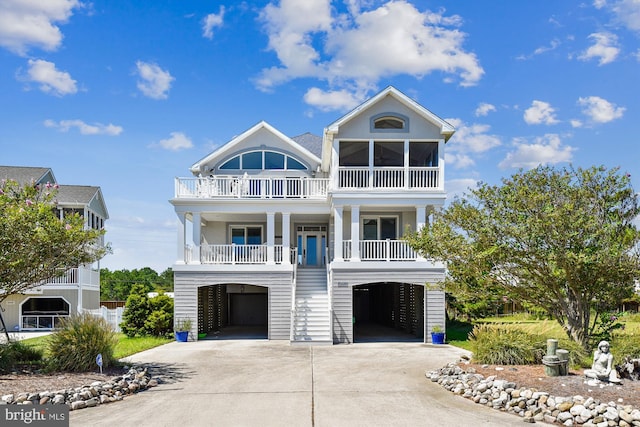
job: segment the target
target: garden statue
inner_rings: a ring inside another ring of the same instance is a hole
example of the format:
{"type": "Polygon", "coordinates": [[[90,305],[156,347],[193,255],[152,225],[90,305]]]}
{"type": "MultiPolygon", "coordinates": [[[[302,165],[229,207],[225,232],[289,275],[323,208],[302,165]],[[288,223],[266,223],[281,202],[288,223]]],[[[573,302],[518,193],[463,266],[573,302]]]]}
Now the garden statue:
{"type": "Polygon", "coordinates": [[[601,341],[594,353],[592,368],[584,371],[586,377],[603,381],[607,381],[613,383],[619,383],[621,382],[617,374],[617,370],[613,368],[613,355],[609,352],[610,346],[607,341],[601,341]]]}

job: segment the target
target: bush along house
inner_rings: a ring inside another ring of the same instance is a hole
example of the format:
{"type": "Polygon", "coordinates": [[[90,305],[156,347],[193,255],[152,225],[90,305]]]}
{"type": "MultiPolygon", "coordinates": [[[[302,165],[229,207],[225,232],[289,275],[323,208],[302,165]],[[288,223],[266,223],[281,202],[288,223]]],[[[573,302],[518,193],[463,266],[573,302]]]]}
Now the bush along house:
{"type": "Polygon", "coordinates": [[[430,342],[432,327],[445,325],[445,295],[437,285],[445,279],[445,265],[419,256],[402,238],[403,234],[428,226],[430,214],[444,204],[444,149],[455,128],[393,87],[387,88],[326,127],[322,137],[306,134],[291,138],[262,121],[191,166],[192,177],[175,179],[175,195],[171,202],[179,219],[177,253],[174,269],[175,319],[192,318],[190,340],[225,331],[249,331],[265,339],[314,344],[351,343],[371,339],[373,333],[379,339],[430,342]]]}

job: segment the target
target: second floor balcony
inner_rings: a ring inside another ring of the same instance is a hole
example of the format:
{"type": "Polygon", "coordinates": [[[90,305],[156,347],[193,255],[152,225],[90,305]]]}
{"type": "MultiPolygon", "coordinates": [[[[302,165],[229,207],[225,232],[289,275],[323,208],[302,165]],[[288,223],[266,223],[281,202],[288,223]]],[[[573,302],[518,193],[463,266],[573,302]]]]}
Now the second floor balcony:
{"type": "MultiPolygon", "coordinates": [[[[327,178],[235,175],[218,175],[209,177],[175,178],[175,198],[230,199],[306,199],[325,200],[331,190],[331,179],[327,178]]],[[[336,190],[360,190],[375,191],[379,190],[438,191],[443,189],[442,172],[439,167],[339,167],[334,185],[336,190]]]]}
{"type": "Polygon", "coordinates": [[[343,189],[356,189],[360,190],[364,189],[385,190],[442,190],[441,173],[439,167],[345,167],[338,168],[338,188],[343,189]]]}
{"type": "Polygon", "coordinates": [[[217,176],[197,178],[175,178],[175,198],[190,198],[253,199],[326,199],[329,188],[329,179],[323,178],[295,177],[269,176],[247,176],[217,175],[217,176]]]}

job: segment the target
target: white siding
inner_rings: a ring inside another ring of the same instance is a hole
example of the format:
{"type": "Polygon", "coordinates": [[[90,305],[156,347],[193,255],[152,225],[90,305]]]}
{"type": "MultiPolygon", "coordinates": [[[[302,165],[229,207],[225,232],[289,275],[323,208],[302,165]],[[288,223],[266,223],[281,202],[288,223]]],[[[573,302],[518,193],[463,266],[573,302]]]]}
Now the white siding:
{"type": "Polygon", "coordinates": [[[431,342],[431,330],[433,326],[438,325],[444,329],[445,327],[446,316],[445,311],[445,292],[440,290],[430,290],[425,287],[425,309],[426,313],[425,332],[425,336],[426,342],[431,342]]]}
{"type": "MultiPolygon", "coordinates": [[[[334,343],[353,343],[353,286],[370,283],[389,282],[419,285],[432,284],[440,282],[444,279],[444,269],[404,268],[390,268],[387,262],[386,268],[374,269],[373,264],[368,268],[367,263],[359,263],[358,268],[333,269],[332,277],[333,331],[334,343]]],[[[433,324],[437,323],[444,327],[445,312],[444,291],[427,290],[425,286],[425,328],[430,328],[433,324]]],[[[425,339],[430,340],[430,334],[425,334],[425,339]]]]}
{"type": "Polygon", "coordinates": [[[269,339],[289,339],[290,333],[292,272],[272,272],[258,273],[254,271],[240,272],[175,272],[174,286],[175,300],[175,318],[182,318],[189,317],[193,323],[192,330],[189,339],[195,340],[197,329],[198,308],[197,291],[198,287],[222,284],[244,284],[267,287],[269,291],[269,300],[268,319],[269,339]]]}

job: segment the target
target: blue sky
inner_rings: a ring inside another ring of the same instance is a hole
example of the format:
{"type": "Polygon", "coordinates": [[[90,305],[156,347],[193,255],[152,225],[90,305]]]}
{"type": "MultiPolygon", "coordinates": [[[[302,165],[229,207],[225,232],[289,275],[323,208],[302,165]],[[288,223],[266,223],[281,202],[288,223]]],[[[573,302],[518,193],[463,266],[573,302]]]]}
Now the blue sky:
{"type": "Polygon", "coordinates": [[[263,119],[290,137],[309,132],[321,135],[324,127],[390,84],[454,125],[458,131],[447,144],[447,189],[456,194],[480,180],[496,184],[504,177],[539,164],[618,167],[631,174],[635,190],[639,189],[637,146],[640,114],[640,0],[556,1],[445,1],[307,0],[226,2],[193,0],[153,1],[1,0],[0,11],[0,164],[51,167],[61,184],[100,185],[108,206],[107,239],[115,250],[101,264],[110,269],[151,267],[161,272],[175,261],[177,220],[171,205],[175,176],[189,176],[190,165],[263,119]]]}

